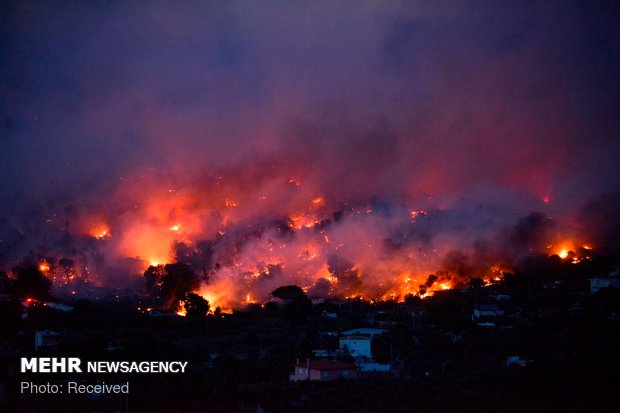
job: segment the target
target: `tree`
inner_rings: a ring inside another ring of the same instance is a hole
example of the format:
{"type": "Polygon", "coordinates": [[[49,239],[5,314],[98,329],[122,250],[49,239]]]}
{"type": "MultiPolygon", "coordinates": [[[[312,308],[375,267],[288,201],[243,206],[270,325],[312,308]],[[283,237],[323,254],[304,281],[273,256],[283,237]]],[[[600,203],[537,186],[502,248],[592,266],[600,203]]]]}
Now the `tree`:
{"type": "Polygon", "coordinates": [[[75,263],[73,259],[67,258],[61,258],[59,261],[59,266],[62,270],[64,273],[66,277],[66,282],[69,283],[73,277],[73,268],[75,263]]]}
{"type": "Polygon", "coordinates": [[[212,241],[208,241],[200,240],[195,245],[190,245],[183,242],[175,242],[173,246],[175,257],[175,261],[185,263],[191,266],[195,271],[200,273],[203,281],[208,281],[208,274],[213,265],[212,260],[214,252],[214,246],[212,241]]]}
{"type": "Polygon", "coordinates": [[[406,294],[404,298],[404,303],[408,305],[415,305],[420,304],[422,300],[421,299],[419,296],[409,293],[410,294],[406,294]]]}
{"type": "Polygon", "coordinates": [[[49,279],[44,276],[37,266],[31,265],[22,265],[13,269],[13,271],[16,275],[16,280],[14,284],[14,291],[17,296],[22,297],[44,298],[49,296],[52,283],[49,279]]]}
{"type": "Polygon", "coordinates": [[[143,274],[146,284],[146,290],[147,294],[153,298],[158,298],[159,296],[161,285],[161,278],[165,272],[163,265],[158,265],[156,266],[149,266],[143,274]]]}
{"type": "Polygon", "coordinates": [[[293,285],[279,287],[273,291],[272,295],[277,298],[287,301],[285,308],[284,315],[292,325],[298,325],[304,323],[307,319],[308,313],[312,307],[312,304],[304,292],[300,287],[293,285]]]}
{"type": "Polygon", "coordinates": [[[468,282],[469,288],[476,289],[482,288],[484,286],[484,282],[481,278],[477,277],[471,277],[468,282]]]}
{"type": "Polygon", "coordinates": [[[208,301],[199,295],[194,293],[187,293],[183,301],[186,312],[187,317],[199,318],[203,318],[208,314],[210,306],[208,301]]]}
{"type": "Polygon", "coordinates": [[[161,297],[163,300],[164,307],[170,309],[175,307],[175,304],[187,294],[195,290],[199,287],[199,280],[189,266],[184,263],[175,263],[173,264],[166,264],[164,267],[165,274],[161,277],[161,297]]]}
{"type": "Polygon", "coordinates": [[[283,286],[279,287],[271,293],[273,297],[279,298],[283,300],[292,300],[297,299],[301,297],[305,297],[305,293],[299,286],[293,285],[289,285],[287,286],[283,286]]]}

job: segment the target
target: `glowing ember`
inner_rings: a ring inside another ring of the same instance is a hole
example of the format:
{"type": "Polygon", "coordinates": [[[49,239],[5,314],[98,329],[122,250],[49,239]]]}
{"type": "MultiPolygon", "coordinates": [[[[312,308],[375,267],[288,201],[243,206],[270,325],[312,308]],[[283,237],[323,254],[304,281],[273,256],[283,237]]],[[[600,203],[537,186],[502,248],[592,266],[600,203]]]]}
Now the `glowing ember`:
{"type": "Polygon", "coordinates": [[[410,212],[410,217],[414,220],[420,216],[424,216],[426,215],[426,211],[422,210],[415,210],[410,212]]]}
{"type": "Polygon", "coordinates": [[[176,224],[172,226],[168,229],[171,231],[175,232],[179,232],[181,227],[181,224],[176,224]]]}
{"type": "Polygon", "coordinates": [[[225,199],[225,201],[224,203],[226,207],[231,208],[239,206],[239,204],[237,201],[229,199],[225,199]]]}

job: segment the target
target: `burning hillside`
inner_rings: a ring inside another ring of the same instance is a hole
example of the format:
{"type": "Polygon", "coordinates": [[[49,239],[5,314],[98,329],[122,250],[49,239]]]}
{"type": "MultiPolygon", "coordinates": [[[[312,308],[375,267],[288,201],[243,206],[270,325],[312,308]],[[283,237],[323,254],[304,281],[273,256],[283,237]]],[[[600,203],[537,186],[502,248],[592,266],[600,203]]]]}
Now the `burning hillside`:
{"type": "MultiPolygon", "coordinates": [[[[442,208],[431,206],[421,210],[420,204],[433,204],[427,200],[411,203],[387,201],[374,197],[355,201],[317,193],[317,187],[298,178],[272,176],[256,183],[237,177],[218,174],[178,186],[159,187],[152,178],[120,189],[109,197],[114,208],[101,205],[67,206],[63,212],[51,212],[42,230],[24,233],[22,240],[37,238],[36,248],[18,260],[37,262],[39,269],[59,290],[75,294],[91,286],[135,286],[148,292],[163,279],[170,264],[184,264],[191,275],[178,287],[179,291],[193,291],[205,298],[215,307],[230,309],[268,301],[273,290],[283,285],[299,285],[312,298],[361,298],[371,300],[402,300],[408,295],[428,296],[436,291],[472,285],[472,279],[486,285],[501,281],[504,273],[514,271],[524,259],[539,254],[578,264],[591,259],[593,241],[579,225],[562,224],[541,213],[531,214],[515,221],[510,211],[477,205],[442,208]]],[[[175,286],[162,300],[166,307],[176,307],[177,299],[175,286]]],[[[9,245],[17,250],[21,239],[16,239],[9,245]]]]}

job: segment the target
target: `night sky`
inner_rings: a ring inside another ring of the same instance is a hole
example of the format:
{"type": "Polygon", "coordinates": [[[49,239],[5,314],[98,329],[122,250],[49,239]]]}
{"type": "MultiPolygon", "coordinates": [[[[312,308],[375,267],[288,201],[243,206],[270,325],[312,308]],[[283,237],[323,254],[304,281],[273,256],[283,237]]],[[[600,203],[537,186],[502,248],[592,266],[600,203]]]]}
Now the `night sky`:
{"type": "MultiPolygon", "coordinates": [[[[152,199],[157,189],[192,193],[191,199],[212,196],[219,178],[232,190],[217,189],[219,197],[241,198],[238,221],[284,205],[283,210],[318,195],[335,204],[374,198],[401,205],[458,209],[462,205],[495,205],[517,216],[536,210],[567,221],[580,214],[585,203],[620,189],[620,10],[603,2],[453,2],[447,1],[377,2],[135,2],[9,1],[2,4],[0,28],[0,182],[4,233],[26,214],[67,214],[67,204],[82,214],[97,213],[133,234],[123,214],[141,199],[152,199]],[[300,180],[303,196],[289,196],[277,185],[300,180]],[[273,199],[266,207],[257,206],[258,199],[273,199]]],[[[209,205],[180,206],[189,216],[192,211],[203,217],[209,205]]]]}

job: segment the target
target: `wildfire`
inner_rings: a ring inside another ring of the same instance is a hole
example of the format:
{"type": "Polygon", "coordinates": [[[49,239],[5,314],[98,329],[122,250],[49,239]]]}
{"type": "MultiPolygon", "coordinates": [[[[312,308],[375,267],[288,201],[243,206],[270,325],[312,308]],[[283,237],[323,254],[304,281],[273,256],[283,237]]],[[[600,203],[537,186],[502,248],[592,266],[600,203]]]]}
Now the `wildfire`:
{"type": "Polygon", "coordinates": [[[93,237],[99,240],[105,239],[106,238],[110,236],[110,230],[108,226],[104,225],[96,225],[91,229],[90,234],[93,237]]]}
{"type": "Polygon", "coordinates": [[[291,223],[290,227],[297,230],[303,228],[311,228],[320,223],[320,220],[314,217],[307,215],[301,214],[297,214],[299,215],[294,215],[290,216],[291,223]]]}
{"type": "Polygon", "coordinates": [[[231,208],[233,208],[239,206],[239,202],[227,198],[224,203],[226,207],[231,208]]]}
{"type": "Polygon", "coordinates": [[[50,265],[47,261],[43,260],[39,263],[39,265],[38,267],[41,272],[45,274],[49,273],[50,269],[51,269],[50,265]]]}
{"type": "Polygon", "coordinates": [[[248,304],[253,304],[258,303],[254,300],[253,300],[250,293],[248,293],[247,295],[246,293],[245,303],[248,304]]]}
{"type": "Polygon", "coordinates": [[[451,284],[446,282],[442,283],[440,283],[439,286],[441,290],[448,290],[452,288],[451,284]]]}
{"type": "Polygon", "coordinates": [[[209,302],[210,312],[214,312],[216,308],[219,308],[221,313],[231,313],[234,306],[234,303],[230,301],[232,297],[230,297],[231,289],[232,285],[220,285],[218,284],[214,285],[203,285],[196,293],[209,302]]]}
{"type": "Polygon", "coordinates": [[[187,313],[184,302],[180,300],[179,305],[179,306],[176,312],[177,315],[180,316],[184,317],[188,314],[187,313]]]}
{"type": "MultiPolygon", "coordinates": [[[[435,209],[424,210],[415,205],[398,205],[387,213],[378,204],[362,199],[354,201],[343,199],[310,184],[301,185],[301,181],[288,173],[279,180],[270,180],[269,187],[252,188],[245,179],[207,178],[199,193],[188,187],[172,188],[168,185],[151,190],[139,190],[122,214],[113,220],[103,213],[89,217],[82,226],[83,233],[99,240],[111,238],[100,244],[102,252],[115,251],[119,256],[142,262],[145,268],[170,263],[177,259],[190,265],[200,286],[195,292],[207,300],[212,311],[219,307],[224,312],[249,304],[267,302],[271,291],[282,285],[297,285],[314,298],[362,297],[373,301],[389,300],[402,301],[411,295],[425,298],[454,288],[467,287],[471,277],[477,280],[470,286],[489,286],[501,282],[503,271],[510,271],[511,257],[506,258],[506,264],[484,261],[481,266],[468,244],[460,245],[458,236],[433,234],[435,209]],[[464,275],[443,263],[450,249],[462,250],[464,267],[477,273],[464,275]],[[285,196],[279,193],[276,185],[285,187],[285,196]],[[114,224],[114,236],[106,222],[114,224]]],[[[577,263],[587,258],[592,247],[572,239],[553,238],[545,253],[568,263],[577,263]]],[[[39,263],[39,270],[53,278],[53,274],[66,283],[83,276],[86,266],[73,257],[66,257],[75,263],[64,265],[57,259],[39,263]]],[[[182,304],[176,313],[186,315],[182,304]]],[[[98,269],[93,265],[92,274],[98,269]]]]}
{"type": "Polygon", "coordinates": [[[588,244],[581,244],[577,242],[571,241],[565,241],[557,245],[550,245],[546,247],[551,251],[550,255],[556,255],[563,260],[570,260],[571,263],[576,264],[580,263],[584,260],[590,260],[589,252],[592,251],[592,246],[588,244]]]}

